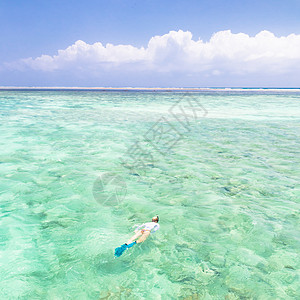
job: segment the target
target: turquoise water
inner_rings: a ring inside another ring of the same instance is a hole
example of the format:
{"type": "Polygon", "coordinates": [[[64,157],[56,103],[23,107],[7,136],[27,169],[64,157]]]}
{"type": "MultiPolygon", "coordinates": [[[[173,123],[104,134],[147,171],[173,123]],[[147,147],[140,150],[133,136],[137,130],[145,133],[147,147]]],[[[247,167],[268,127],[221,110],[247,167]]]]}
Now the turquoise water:
{"type": "Polygon", "coordinates": [[[296,299],[300,294],[299,176],[300,146],[300,94],[296,92],[223,92],[181,93],[58,91],[1,91],[0,172],[0,299],[296,299]],[[161,228],[144,243],[127,250],[119,259],[114,259],[114,248],[126,241],[132,234],[132,226],[149,220],[155,214],[159,214],[161,228]],[[199,114],[184,127],[168,109],[178,101],[186,104],[190,98],[201,106],[199,114]],[[163,143],[172,139],[166,137],[156,142],[157,135],[147,140],[151,131],[159,122],[163,116],[180,136],[169,148],[163,143]],[[128,162],[126,154],[138,140],[150,154],[143,156],[144,167],[131,171],[121,158],[128,162]],[[119,182],[98,187],[104,173],[119,177],[119,182]],[[115,187],[118,197],[105,202],[111,194],[115,195],[115,187]]]}

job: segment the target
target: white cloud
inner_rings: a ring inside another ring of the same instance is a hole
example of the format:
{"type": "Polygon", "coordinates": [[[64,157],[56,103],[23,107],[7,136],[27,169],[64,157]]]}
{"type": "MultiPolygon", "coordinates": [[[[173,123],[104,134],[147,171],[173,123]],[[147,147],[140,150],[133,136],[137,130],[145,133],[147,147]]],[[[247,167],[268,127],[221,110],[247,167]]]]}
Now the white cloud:
{"type": "Polygon", "coordinates": [[[300,61],[300,35],[292,34],[287,36],[279,37],[268,31],[263,31],[252,37],[243,33],[234,34],[228,30],[215,33],[208,42],[192,39],[192,32],[172,31],[165,35],[152,37],[146,48],[140,48],[130,45],[116,45],[108,44],[104,45],[98,42],[91,45],[79,40],[74,44],[52,56],[48,55],[41,55],[40,57],[23,59],[13,64],[6,64],[12,68],[29,68],[46,72],[56,70],[91,70],[95,71],[122,69],[132,69],[149,71],[168,72],[176,71],[186,73],[204,73],[214,76],[219,76],[223,74],[246,74],[250,73],[277,74],[299,71],[300,61]]]}

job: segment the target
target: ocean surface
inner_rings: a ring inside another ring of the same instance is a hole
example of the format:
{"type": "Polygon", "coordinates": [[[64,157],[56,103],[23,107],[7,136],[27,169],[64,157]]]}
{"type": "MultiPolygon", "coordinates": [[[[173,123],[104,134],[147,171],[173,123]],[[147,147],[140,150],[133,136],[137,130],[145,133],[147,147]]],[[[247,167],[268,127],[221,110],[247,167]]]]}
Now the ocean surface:
{"type": "Polygon", "coordinates": [[[263,299],[299,299],[300,293],[300,188],[299,184],[300,168],[300,91],[233,91],[172,92],[128,91],[21,91],[0,91],[0,299],[263,299]],[[133,225],[149,221],[157,213],[160,217],[160,230],[150,236],[147,241],[128,249],[120,258],[114,258],[114,249],[124,243],[133,233],[133,225]]]}

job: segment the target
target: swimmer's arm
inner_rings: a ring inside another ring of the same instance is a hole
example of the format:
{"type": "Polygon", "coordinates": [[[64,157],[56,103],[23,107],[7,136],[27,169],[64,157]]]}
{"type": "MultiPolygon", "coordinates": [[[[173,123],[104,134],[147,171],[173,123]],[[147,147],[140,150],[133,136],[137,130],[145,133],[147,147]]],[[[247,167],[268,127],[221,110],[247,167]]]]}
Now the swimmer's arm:
{"type": "Polygon", "coordinates": [[[154,233],[159,229],[159,225],[158,224],[156,225],[155,226],[152,231],[152,233],[154,233]]]}

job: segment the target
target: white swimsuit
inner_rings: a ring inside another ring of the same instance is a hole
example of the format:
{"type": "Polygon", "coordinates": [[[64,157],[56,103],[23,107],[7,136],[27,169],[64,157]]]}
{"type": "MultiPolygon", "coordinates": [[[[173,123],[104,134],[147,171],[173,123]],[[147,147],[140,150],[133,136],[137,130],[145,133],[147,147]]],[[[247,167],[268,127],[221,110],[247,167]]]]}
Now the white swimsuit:
{"type": "Polygon", "coordinates": [[[159,229],[160,225],[158,223],[154,222],[147,222],[149,223],[145,223],[137,227],[137,230],[143,229],[144,230],[150,230],[151,233],[153,233],[157,231],[159,229]]]}

